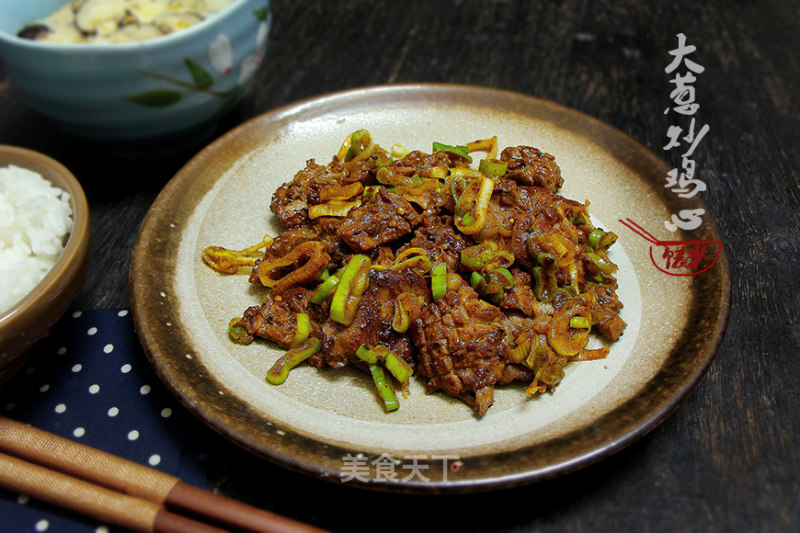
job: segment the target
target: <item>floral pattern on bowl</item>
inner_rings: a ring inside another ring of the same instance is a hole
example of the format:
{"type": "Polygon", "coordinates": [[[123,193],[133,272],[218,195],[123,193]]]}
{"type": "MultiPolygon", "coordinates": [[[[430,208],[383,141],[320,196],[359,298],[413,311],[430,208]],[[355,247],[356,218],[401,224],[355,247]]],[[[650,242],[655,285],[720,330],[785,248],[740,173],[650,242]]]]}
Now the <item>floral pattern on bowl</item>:
{"type": "Polygon", "coordinates": [[[47,10],[63,4],[63,0],[39,0],[20,4],[0,17],[0,57],[11,81],[20,91],[28,104],[64,131],[137,157],[142,153],[149,157],[191,149],[214,132],[219,119],[237,103],[256,79],[255,72],[265,57],[271,20],[271,0],[238,0],[206,21],[176,33],[141,42],[85,45],[37,42],[17,37],[16,33],[21,26],[46,14],[47,10]]]}
{"type": "MultiPolygon", "coordinates": [[[[265,8],[253,11],[254,16],[260,21],[257,29],[255,53],[245,58],[241,63],[236,85],[223,91],[212,88],[220,77],[234,73],[234,56],[230,38],[225,34],[219,34],[209,47],[209,60],[218,77],[216,77],[198,62],[188,57],[184,58],[184,64],[192,82],[183,81],[154,72],[142,71],[144,75],[159,79],[186,90],[203,92],[224,99],[223,109],[237,99],[242,88],[250,82],[264,59],[267,47],[267,38],[269,31],[269,11],[265,8]]],[[[125,97],[127,101],[147,107],[164,107],[176,104],[183,99],[183,91],[170,88],[150,90],[125,97]]]]}

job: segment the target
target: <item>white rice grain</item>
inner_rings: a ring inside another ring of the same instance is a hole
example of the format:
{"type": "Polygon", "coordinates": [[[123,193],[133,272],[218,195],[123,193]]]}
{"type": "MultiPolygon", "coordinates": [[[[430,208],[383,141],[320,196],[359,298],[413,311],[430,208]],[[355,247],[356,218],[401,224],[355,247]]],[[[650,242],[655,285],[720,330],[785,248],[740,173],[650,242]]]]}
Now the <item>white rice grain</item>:
{"type": "Polygon", "coordinates": [[[0,315],[9,310],[34,288],[55,264],[73,227],[72,213],[69,194],[53,185],[36,172],[12,165],[0,169],[0,315]]]}

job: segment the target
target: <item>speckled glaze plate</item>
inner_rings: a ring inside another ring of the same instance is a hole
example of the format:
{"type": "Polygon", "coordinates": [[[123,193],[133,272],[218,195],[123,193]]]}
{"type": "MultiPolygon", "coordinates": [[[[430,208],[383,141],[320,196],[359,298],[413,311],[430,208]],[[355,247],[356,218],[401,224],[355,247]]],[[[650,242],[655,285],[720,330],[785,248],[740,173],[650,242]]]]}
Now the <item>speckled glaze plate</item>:
{"type": "Polygon", "coordinates": [[[395,85],[351,90],[299,102],[255,118],[213,142],[189,162],[163,189],[141,227],[131,265],[132,308],[138,335],[156,371],[187,408],[215,430],[259,456],[316,477],[375,489],[414,492],[474,491],[533,482],[569,472],[614,453],[655,427],[686,397],[708,367],[722,338],[729,311],[729,266],[714,223],[706,214],[701,227],[686,233],[668,233],[663,222],[682,209],[703,208],[698,198],[679,198],[663,185],[669,166],[652,152],[617,130],[590,117],[554,103],[507,91],[455,85],[395,85]],[[283,351],[263,341],[240,347],[227,339],[227,322],[263,298],[263,291],[247,282],[246,275],[224,276],[203,265],[200,251],[212,244],[240,250],[281,229],[268,207],[272,192],[312,159],[326,165],[350,132],[366,128],[379,144],[429,150],[433,141],[457,144],[497,135],[500,147],[527,143],[555,156],[565,178],[563,196],[589,202],[596,223],[620,235],[611,257],[621,267],[618,276],[627,329],[604,360],[571,364],[555,393],[526,400],[523,385],[498,387],[489,413],[479,420],[468,406],[441,393],[426,394],[421,379],[412,380],[410,395],[393,414],[384,413],[368,376],[349,369],[321,372],[307,365],[298,366],[282,386],[267,385],[263,376],[283,351]],[[664,253],[688,240],[708,244],[712,266],[698,275],[678,275],[664,268],[664,253]],[[652,243],[619,221],[632,219],[657,239],[652,243]]]}

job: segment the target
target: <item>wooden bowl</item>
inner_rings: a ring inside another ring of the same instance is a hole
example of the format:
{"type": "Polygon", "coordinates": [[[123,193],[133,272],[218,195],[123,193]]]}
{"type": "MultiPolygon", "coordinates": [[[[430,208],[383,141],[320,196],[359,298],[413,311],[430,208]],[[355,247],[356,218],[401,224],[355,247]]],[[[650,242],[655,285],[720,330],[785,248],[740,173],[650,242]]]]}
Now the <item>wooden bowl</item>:
{"type": "Polygon", "coordinates": [[[23,299],[0,315],[0,384],[11,377],[24,363],[28,349],[48,331],[67,309],[82,284],[89,258],[90,227],[89,223],[90,217],[88,205],[83,191],[78,181],[67,168],[56,161],[40,153],[23,148],[0,145],[0,168],[13,165],[31,170],[41,175],[55,186],[69,192],[74,224],[64,249],[53,267],[45,276],[23,299]]]}

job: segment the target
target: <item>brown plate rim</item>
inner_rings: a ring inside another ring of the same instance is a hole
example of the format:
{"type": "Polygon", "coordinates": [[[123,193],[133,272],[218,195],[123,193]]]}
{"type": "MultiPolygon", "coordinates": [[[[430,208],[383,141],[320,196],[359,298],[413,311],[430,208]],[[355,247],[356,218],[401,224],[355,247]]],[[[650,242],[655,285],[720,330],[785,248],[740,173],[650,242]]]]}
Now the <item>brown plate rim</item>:
{"type": "MultiPolygon", "coordinates": [[[[143,347],[158,375],[189,411],[219,433],[258,456],[314,477],[373,489],[418,493],[472,492],[512,487],[548,479],[586,466],[615,453],[656,427],[687,397],[708,369],[723,339],[730,312],[730,285],[729,262],[723,245],[714,268],[692,279],[693,301],[703,301],[702,310],[696,304],[690,312],[690,324],[659,371],[643,386],[638,396],[596,420],[589,431],[585,428],[532,447],[470,459],[469,476],[448,479],[446,475],[402,483],[375,483],[373,479],[342,479],[341,457],[353,451],[321,443],[270,422],[225,387],[198,360],[188,357],[192,346],[170,329],[177,296],[164,293],[162,279],[169,274],[180,234],[170,201],[191,202],[200,199],[212,183],[193,183],[194,173],[231,145],[241,150],[258,146],[248,133],[265,122],[280,127],[313,117],[314,113],[341,104],[344,108],[362,101],[447,103],[456,99],[490,107],[498,101],[508,109],[536,109],[540,114],[535,118],[553,122],[589,139],[610,153],[636,154],[633,170],[651,179],[645,179],[666,206],[687,208],[666,193],[661,179],[670,167],[649,149],[621,131],[589,115],[554,102],[506,90],[469,85],[424,83],[371,86],[334,92],[288,104],[247,121],[210,144],[185,165],[162,190],[143,222],[135,245],[130,268],[131,306],[134,323],[143,347]]],[[[695,239],[722,241],[716,225],[710,217],[692,234],[695,239]]],[[[694,197],[689,207],[705,207],[699,198],[694,197]]],[[[432,473],[442,464],[429,461],[428,467],[432,473]]]]}

